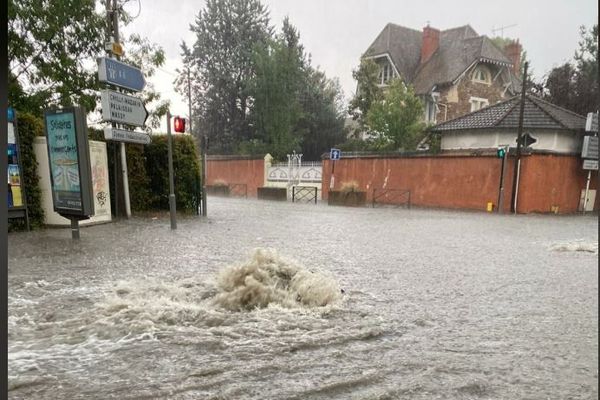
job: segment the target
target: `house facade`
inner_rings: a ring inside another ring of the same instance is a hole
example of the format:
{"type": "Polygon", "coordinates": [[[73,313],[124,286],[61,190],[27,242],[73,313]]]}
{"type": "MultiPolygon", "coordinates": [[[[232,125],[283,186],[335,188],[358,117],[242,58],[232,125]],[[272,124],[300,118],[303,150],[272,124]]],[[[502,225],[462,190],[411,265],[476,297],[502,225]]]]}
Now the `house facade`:
{"type": "Polygon", "coordinates": [[[513,42],[501,50],[487,36],[480,36],[473,28],[468,25],[441,31],[427,26],[420,31],[389,23],[380,33],[364,54],[362,58],[371,59],[380,66],[379,83],[380,87],[386,88],[391,79],[400,78],[406,83],[413,86],[415,93],[422,99],[425,106],[424,121],[432,124],[444,122],[510,98],[520,91],[520,81],[517,75],[520,67],[521,44],[513,42]]]}

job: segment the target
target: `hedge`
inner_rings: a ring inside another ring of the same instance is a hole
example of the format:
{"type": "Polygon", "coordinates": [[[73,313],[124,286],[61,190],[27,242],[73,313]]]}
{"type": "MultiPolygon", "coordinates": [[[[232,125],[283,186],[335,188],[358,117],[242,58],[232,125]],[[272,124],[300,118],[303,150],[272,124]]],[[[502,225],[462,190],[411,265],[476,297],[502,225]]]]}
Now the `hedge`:
{"type": "MultiPolygon", "coordinates": [[[[44,218],[44,212],[41,203],[41,190],[39,184],[38,167],[38,163],[33,150],[34,137],[44,135],[44,129],[42,120],[29,113],[17,113],[17,128],[19,144],[20,156],[23,171],[21,171],[23,187],[28,208],[30,227],[33,229],[43,226],[44,218]]],[[[20,219],[9,220],[9,231],[22,230],[26,228],[24,220],[20,219]]]]}

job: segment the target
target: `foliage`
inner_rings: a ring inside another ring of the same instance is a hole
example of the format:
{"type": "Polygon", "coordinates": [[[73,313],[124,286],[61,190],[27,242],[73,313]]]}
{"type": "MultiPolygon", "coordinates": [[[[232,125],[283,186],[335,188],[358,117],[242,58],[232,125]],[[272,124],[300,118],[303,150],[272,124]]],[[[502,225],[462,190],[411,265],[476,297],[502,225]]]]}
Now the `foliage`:
{"type": "Polygon", "coordinates": [[[423,112],[423,106],[421,101],[414,93],[411,87],[407,87],[400,79],[393,79],[383,95],[383,99],[373,102],[367,114],[367,125],[374,134],[375,148],[382,150],[405,150],[414,149],[418,142],[425,126],[421,119],[423,112]]]}
{"type": "MultiPolygon", "coordinates": [[[[8,0],[8,10],[9,102],[15,109],[41,117],[45,108],[69,106],[75,104],[83,106],[89,113],[96,110],[101,86],[97,78],[97,57],[105,55],[104,44],[106,37],[106,15],[96,7],[99,3],[93,0],[57,0],[53,1],[25,0],[8,0]]],[[[146,77],[152,76],[156,67],[164,64],[164,50],[141,36],[134,34],[120,40],[127,50],[123,61],[141,67],[146,77]]],[[[166,113],[167,102],[160,100],[160,95],[148,83],[141,96],[150,113],[149,122],[151,127],[158,127],[160,117],[166,113]]],[[[120,8],[121,22],[125,25],[131,22],[132,18],[120,8]]]]}
{"type": "Polygon", "coordinates": [[[253,106],[250,116],[253,126],[254,138],[268,145],[271,155],[276,159],[283,159],[286,154],[298,149],[301,137],[297,129],[299,120],[302,112],[299,100],[299,95],[304,79],[303,52],[298,43],[298,34],[286,18],[284,22],[284,30],[282,35],[269,43],[266,47],[256,46],[254,53],[254,60],[256,71],[254,78],[250,81],[249,90],[253,100],[253,106]]]}
{"type": "Polygon", "coordinates": [[[97,94],[93,91],[97,88],[96,72],[85,61],[94,61],[96,56],[102,51],[104,38],[105,20],[95,9],[95,0],[65,0],[57,1],[21,0],[8,0],[8,44],[9,74],[9,101],[17,110],[33,112],[35,116],[41,116],[42,108],[50,104],[65,106],[72,104],[80,104],[92,111],[95,107],[97,94]]]}
{"type": "MultiPolygon", "coordinates": [[[[17,113],[17,124],[21,163],[23,168],[22,175],[22,183],[28,208],[30,223],[30,227],[34,229],[42,226],[44,221],[44,212],[42,206],[41,190],[39,185],[38,164],[37,160],[35,156],[33,143],[36,136],[44,136],[44,131],[42,119],[36,117],[29,113],[17,113]]],[[[15,220],[10,220],[10,229],[20,229],[25,228],[25,225],[15,220]]]]}
{"type": "MultiPolygon", "coordinates": [[[[178,211],[194,212],[197,202],[196,198],[200,189],[200,167],[194,141],[190,135],[174,135],[173,140],[173,159],[176,205],[178,211]]],[[[144,152],[146,169],[149,183],[150,200],[148,205],[152,209],[169,209],[168,153],[168,141],[166,135],[155,135],[152,139],[152,143],[146,146],[144,152]]]]}
{"type": "Polygon", "coordinates": [[[270,152],[276,159],[284,159],[286,154],[294,150],[302,152],[305,159],[315,159],[343,136],[343,102],[341,88],[338,82],[327,78],[324,73],[312,67],[301,43],[299,33],[286,17],[282,30],[277,36],[269,25],[268,10],[257,0],[236,1],[230,0],[209,0],[192,27],[197,39],[191,48],[185,42],[181,45],[183,65],[175,84],[178,92],[186,96],[190,89],[194,113],[194,135],[207,135],[210,139],[210,152],[252,154],[270,152]]]}
{"type": "Polygon", "coordinates": [[[561,106],[584,116],[589,112],[597,111],[600,107],[598,71],[598,24],[588,30],[583,25],[580,29],[581,39],[579,43],[579,49],[575,52],[574,63],[566,63],[551,70],[546,79],[544,87],[546,90],[545,95],[546,99],[555,104],[561,106]]]}
{"type": "MultiPolygon", "coordinates": [[[[250,138],[248,122],[249,105],[248,82],[255,76],[256,70],[253,55],[254,49],[258,46],[266,46],[271,34],[267,9],[257,0],[208,0],[205,6],[199,13],[194,24],[191,28],[197,38],[191,50],[182,44],[185,68],[194,68],[194,76],[199,80],[195,82],[193,109],[198,118],[198,130],[209,137],[213,151],[232,152],[237,143],[250,138]]],[[[177,81],[179,91],[183,93],[182,80],[187,79],[183,77],[177,81]]]]}
{"type": "Polygon", "coordinates": [[[379,81],[379,66],[373,60],[362,58],[358,69],[352,71],[353,78],[357,81],[357,92],[355,96],[350,102],[348,111],[354,120],[357,120],[362,128],[366,128],[366,122],[367,114],[373,103],[382,99],[383,93],[381,89],[378,85],[379,81]]]}
{"type": "Polygon", "coordinates": [[[341,183],[340,191],[345,193],[358,191],[359,187],[359,185],[357,181],[353,180],[349,181],[345,181],[341,183]]]}

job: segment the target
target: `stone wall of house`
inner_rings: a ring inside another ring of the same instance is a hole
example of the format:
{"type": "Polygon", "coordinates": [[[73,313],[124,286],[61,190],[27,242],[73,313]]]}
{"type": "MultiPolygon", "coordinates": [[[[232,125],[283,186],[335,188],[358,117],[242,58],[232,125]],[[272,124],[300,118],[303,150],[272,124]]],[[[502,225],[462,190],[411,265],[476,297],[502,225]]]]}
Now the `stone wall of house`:
{"type": "MultiPolygon", "coordinates": [[[[471,107],[470,98],[475,97],[487,99],[490,105],[509,99],[510,93],[508,92],[503,96],[504,89],[501,77],[499,76],[489,84],[472,81],[473,67],[456,84],[440,90],[440,102],[447,107],[440,106],[436,116],[438,124],[461,116],[471,112],[471,107]]],[[[492,80],[498,72],[497,67],[490,67],[491,76],[492,80]]]]}

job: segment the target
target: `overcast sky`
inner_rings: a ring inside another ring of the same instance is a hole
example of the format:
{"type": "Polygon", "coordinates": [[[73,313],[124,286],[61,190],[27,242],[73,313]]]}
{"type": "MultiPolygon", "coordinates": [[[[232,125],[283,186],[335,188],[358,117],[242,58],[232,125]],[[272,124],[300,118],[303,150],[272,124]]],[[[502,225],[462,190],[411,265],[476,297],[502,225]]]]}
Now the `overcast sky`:
{"type": "MultiPolygon", "coordinates": [[[[329,78],[337,77],[342,85],[346,101],[352,97],[356,88],[351,73],[358,63],[359,58],[388,22],[420,30],[429,22],[431,26],[442,30],[469,24],[481,35],[495,36],[501,33],[491,30],[503,26],[511,26],[504,30],[504,37],[518,38],[526,51],[536,77],[541,77],[553,67],[572,59],[579,40],[579,26],[591,27],[597,21],[598,9],[597,0],[506,0],[498,1],[444,0],[413,1],[395,0],[261,0],[270,10],[271,24],[279,30],[284,17],[288,16],[300,33],[301,42],[312,56],[312,64],[323,69],[329,78]]],[[[135,31],[163,47],[167,58],[166,64],[151,80],[164,97],[171,100],[173,114],[187,115],[187,103],[173,89],[174,72],[180,65],[180,44],[182,40],[192,45],[194,37],[189,28],[205,4],[203,0],[139,0],[142,6],[139,15],[125,30],[126,34],[135,31]]],[[[135,16],[138,11],[138,1],[129,0],[124,8],[135,16]]]]}

